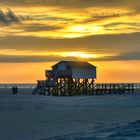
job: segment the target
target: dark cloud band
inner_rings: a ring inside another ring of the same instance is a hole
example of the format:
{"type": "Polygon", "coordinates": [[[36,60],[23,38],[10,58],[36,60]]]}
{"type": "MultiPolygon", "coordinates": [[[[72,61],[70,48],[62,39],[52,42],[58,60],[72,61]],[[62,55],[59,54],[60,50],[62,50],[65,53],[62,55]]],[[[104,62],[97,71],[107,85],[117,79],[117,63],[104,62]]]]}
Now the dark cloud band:
{"type": "Polygon", "coordinates": [[[129,0],[112,0],[114,1],[110,0],[68,0],[70,1],[62,0],[19,0],[21,1],[13,0],[1,0],[2,3],[8,5],[32,5],[30,6],[35,5],[41,5],[45,6],[43,5],[49,6],[47,5],[54,6],[60,6],[75,7],[83,7],[98,6],[119,6],[124,4],[129,3],[129,0]]]}
{"type": "Polygon", "coordinates": [[[81,51],[87,51],[89,52],[93,50],[100,51],[104,50],[102,51],[106,52],[106,50],[110,50],[110,52],[115,51],[127,52],[128,50],[131,51],[140,51],[140,33],[134,33],[130,34],[126,34],[108,35],[95,35],[81,38],[57,39],[53,39],[42,37],[21,36],[12,36],[0,37],[0,48],[3,49],[9,49],[24,50],[28,50],[33,51],[31,50],[38,51],[81,51]]]}
{"type": "MultiPolygon", "coordinates": [[[[0,55],[0,63],[29,63],[44,62],[48,62],[59,61],[63,59],[66,60],[74,60],[77,58],[73,57],[63,57],[65,58],[58,56],[54,55],[53,57],[53,55],[47,56],[41,56],[33,55],[35,56],[22,55],[18,56],[20,55],[0,55]]],[[[78,61],[78,58],[77,59],[78,61]]]]}
{"type": "Polygon", "coordinates": [[[81,59],[77,57],[63,57],[55,55],[43,56],[33,55],[35,56],[22,55],[18,56],[20,55],[0,55],[0,63],[28,63],[45,62],[50,62],[64,60],[76,60],[93,61],[117,61],[132,60],[136,60],[140,61],[140,51],[138,52],[132,52],[122,53],[118,55],[114,56],[105,57],[97,58],[90,58],[86,59],[82,58],[81,59]]]}
{"type": "Polygon", "coordinates": [[[121,7],[130,8],[138,12],[140,11],[139,4],[140,6],[140,1],[138,0],[67,0],[69,1],[65,0],[1,0],[1,4],[8,6],[19,6],[20,8],[21,4],[23,6],[32,6],[30,7],[35,6],[58,6],[70,8],[79,8],[96,7],[121,7]]]}

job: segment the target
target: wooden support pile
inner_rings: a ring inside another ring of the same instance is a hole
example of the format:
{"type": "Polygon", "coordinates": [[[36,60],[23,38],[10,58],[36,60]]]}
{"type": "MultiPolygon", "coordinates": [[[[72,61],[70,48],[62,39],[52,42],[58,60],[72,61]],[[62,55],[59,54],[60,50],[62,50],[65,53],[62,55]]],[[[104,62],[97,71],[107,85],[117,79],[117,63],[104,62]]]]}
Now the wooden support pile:
{"type": "Polygon", "coordinates": [[[134,84],[95,84],[94,79],[88,79],[82,78],[84,79],[72,78],[52,78],[45,81],[38,81],[38,84],[36,88],[34,93],[41,95],[41,94],[45,95],[62,96],[69,96],[86,95],[101,95],[118,94],[130,94],[134,93],[134,84]]]}

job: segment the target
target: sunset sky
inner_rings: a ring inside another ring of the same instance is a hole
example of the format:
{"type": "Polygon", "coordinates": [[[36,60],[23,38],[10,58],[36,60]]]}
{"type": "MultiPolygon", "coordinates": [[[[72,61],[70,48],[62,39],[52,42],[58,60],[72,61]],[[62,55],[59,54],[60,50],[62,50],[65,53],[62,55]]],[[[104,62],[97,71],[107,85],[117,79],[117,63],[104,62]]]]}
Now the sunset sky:
{"type": "Polygon", "coordinates": [[[44,69],[50,69],[53,64],[61,60],[68,60],[87,61],[97,66],[97,82],[139,82],[140,76],[140,0],[0,0],[0,83],[35,83],[37,79],[44,79],[44,69]]]}

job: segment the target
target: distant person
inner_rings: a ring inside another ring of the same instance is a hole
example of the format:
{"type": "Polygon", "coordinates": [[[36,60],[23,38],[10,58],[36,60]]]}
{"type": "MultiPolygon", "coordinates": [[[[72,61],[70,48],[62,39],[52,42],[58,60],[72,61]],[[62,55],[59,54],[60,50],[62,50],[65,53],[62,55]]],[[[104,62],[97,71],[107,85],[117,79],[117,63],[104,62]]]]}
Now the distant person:
{"type": "Polygon", "coordinates": [[[18,89],[16,85],[15,87],[15,94],[19,93],[18,92],[18,89]]]}
{"type": "Polygon", "coordinates": [[[15,87],[13,85],[12,89],[12,93],[13,95],[15,91],[15,87]]]}
{"type": "Polygon", "coordinates": [[[17,94],[18,93],[18,89],[17,86],[13,86],[12,89],[12,94],[17,94]]]}

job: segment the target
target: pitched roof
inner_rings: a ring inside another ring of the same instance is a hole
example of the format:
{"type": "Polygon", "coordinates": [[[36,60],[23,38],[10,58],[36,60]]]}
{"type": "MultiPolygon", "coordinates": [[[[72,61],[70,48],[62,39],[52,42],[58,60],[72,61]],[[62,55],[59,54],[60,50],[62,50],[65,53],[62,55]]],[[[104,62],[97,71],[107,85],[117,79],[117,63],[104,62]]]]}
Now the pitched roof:
{"type": "Polygon", "coordinates": [[[84,68],[95,68],[97,67],[87,62],[77,61],[61,61],[52,66],[53,67],[58,65],[62,63],[63,63],[71,67],[84,68]]]}

